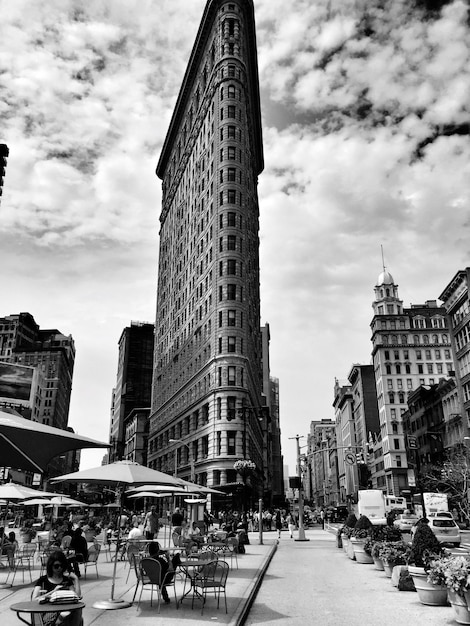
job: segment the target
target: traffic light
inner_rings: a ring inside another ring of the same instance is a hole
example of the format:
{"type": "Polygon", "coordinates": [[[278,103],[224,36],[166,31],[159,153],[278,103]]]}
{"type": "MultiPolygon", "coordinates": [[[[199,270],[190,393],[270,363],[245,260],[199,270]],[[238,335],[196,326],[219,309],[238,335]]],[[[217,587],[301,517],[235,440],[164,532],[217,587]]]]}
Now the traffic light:
{"type": "Polygon", "coordinates": [[[2,195],[3,187],[3,182],[5,174],[5,171],[7,163],[7,158],[9,155],[9,150],[7,144],[0,144],[0,196],[2,195]]]}
{"type": "Polygon", "coordinates": [[[358,452],[357,454],[356,452],[356,462],[358,465],[365,464],[364,455],[362,452],[358,452]]]}

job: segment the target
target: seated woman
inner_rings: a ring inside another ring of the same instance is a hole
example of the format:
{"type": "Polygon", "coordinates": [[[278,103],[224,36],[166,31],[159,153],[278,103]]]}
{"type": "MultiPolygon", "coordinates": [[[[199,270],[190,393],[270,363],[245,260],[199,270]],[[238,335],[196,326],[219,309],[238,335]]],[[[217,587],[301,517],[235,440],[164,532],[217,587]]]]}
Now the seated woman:
{"type": "MultiPolygon", "coordinates": [[[[80,583],[76,575],[68,571],[69,566],[66,557],[62,551],[58,550],[50,553],[46,566],[46,574],[40,577],[34,584],[32,595],[32,599],[39,597],[50,597],[52,593],[57,590],[72,590],[81,598],[81,592],[80,583]]],[[[65,626],[82,626],[82,609],[77,609],[72,611],[60,613],[57,619],[57,613],[45,614],[43,620],[45,626],[49,626],[61,624],[65,626]]]]}
{"type": "Polygon", "coordinates": [[[192,539],[190,535],[186,520],[183,520],[180,526],[174,527],[172,535],[173,543],[176,547],[180,547],[184,548],[185,552],[189,554],[193,546],[198,546],[192,539]]]}

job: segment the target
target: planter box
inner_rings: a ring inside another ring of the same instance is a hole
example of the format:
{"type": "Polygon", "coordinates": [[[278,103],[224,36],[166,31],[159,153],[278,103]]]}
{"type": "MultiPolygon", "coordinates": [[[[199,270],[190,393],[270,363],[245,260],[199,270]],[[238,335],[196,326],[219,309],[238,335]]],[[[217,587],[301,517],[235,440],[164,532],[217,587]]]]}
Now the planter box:
{"type": "Polygon", "coordinates": [[[380,571],[384,571],[384,566],[382,560],[378,558],[374,557],[373,558],[374,568],[380,571]]]}
{"type": "Polygon", "coordinates": [[[351,542],[353,547],[355,559],[358,563],[365,564],[373,564],[373,558],[364,551],[365,540],[361,539],[352,539],[351,542]]]}
{"type": "Polygon", "coordinates": [[[467,600],[456,592],[448,588],[448,597],[451,604],[454,610],[455,620],[460,624],[470,624],[470,612],[467,605],[467,600]]]}

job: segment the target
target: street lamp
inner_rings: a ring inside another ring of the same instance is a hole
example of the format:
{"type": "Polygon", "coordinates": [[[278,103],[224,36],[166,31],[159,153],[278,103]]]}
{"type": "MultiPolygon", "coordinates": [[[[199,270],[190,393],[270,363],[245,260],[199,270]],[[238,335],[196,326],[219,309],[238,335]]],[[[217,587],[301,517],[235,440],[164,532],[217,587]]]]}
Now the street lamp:
{"type": "MultiPolygon", "coordinates": [[[[191,473],[190,478],[191,482],[195,482],[195,472],[194,461],[190,445],[185,443],[179,439],[169,439],[169,443],[180,443],[181,445],[186,447],[188,451],[188,455],[190,463],[191,473]]],[[[175,463],[174,476],[177,476],[177,448],[175,448],[175,463]]]]}
{"type": "Polygon", "coordinates": [[[302,436],[297,435],[288,439],[296,439],[297,447],[297,464],[299,484],[299,495],[298,499],[299,503],[299,533],[298,538],[294,541],[309,541],[305,535],[305,531],[303,519],[304,514],[303,493],[302,475],[301,466],[301,462],[300,445],[299,440],[302,436]]]}

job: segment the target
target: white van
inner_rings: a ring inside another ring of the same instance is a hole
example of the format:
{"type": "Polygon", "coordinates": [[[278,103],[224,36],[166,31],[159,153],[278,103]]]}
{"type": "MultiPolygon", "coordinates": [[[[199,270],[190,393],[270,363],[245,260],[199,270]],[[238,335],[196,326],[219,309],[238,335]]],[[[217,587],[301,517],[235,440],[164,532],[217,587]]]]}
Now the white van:
{"type": "Polygon", "coordinates": [[[371,490],[358,490],[358,514],[367,516],[373,525],[385,525],[386,523],[385,498],[384,493],[380,490],[369,489],[371,490]]]}

